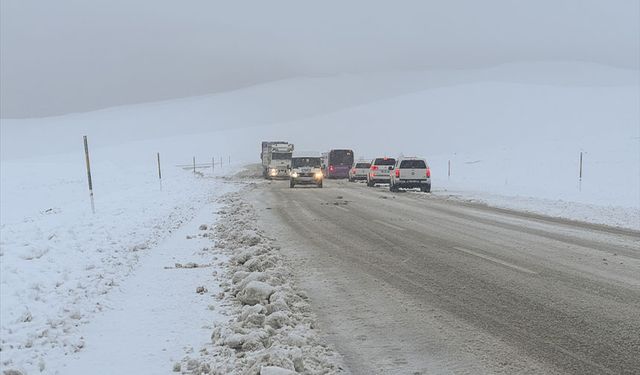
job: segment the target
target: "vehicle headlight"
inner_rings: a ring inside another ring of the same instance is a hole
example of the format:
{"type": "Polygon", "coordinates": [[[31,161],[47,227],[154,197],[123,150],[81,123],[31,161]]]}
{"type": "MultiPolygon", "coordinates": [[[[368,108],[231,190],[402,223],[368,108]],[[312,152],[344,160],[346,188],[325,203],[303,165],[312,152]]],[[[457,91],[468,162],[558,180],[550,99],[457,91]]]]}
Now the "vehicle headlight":
{"type": "Polygon", "coordinates": [[[297,178],[298,177],[298,173],[296,172],[291,172],[290,176],[293,178],[297,178]]]}
{"type": "Polygon", "coordinates": [[[277,169],[271,169],[270,172],[270,174],[274,176],[277,175],[278,172],[277,169]]]}
{"type": "Polygon", "coordinates": [[[316,172],[315,174],[315,178],[317,179],[321,179],[323,176],[322,172],[316,172]]]}

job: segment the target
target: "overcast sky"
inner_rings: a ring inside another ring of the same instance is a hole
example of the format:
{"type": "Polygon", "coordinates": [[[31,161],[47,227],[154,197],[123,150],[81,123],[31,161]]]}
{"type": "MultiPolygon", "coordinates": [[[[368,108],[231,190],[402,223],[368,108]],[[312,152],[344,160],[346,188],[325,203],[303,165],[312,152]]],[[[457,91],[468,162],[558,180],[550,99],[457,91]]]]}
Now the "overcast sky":
{"type": "Polygon", "coordinates": [[[37,117],[92,110],[118,105],[211,93],[289,77],[409,69],[448,68],[472,68],[510,62],[538,60],[579,60],[638,70],[640,62],[640,0],[445,0],[387,1],[363,0],[284,1],[146,0],[1,0],[0,91],[2,117],[37,117]]]}

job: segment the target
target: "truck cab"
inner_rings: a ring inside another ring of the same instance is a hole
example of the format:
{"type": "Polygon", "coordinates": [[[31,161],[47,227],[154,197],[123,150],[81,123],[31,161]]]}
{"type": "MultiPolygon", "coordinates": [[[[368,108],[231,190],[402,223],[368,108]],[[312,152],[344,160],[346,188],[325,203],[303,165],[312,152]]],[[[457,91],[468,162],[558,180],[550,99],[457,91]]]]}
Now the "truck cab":
{"type": "Polygon", "coordinates": [[[280,178],[288,178],[291,166],[291,159],[294,146],[291,144],[284,142],[263,142],[262,162],[263,168],[263,173],[264,177],[269,179],[280,178]]]}
{"type": "Polygon", "coordinates": [[[321,189],[323,185],[322,156],[318,153],[312,152],[294,152],[291,159],[290,184],[290,188],[293,188],[297,185],[314,185],[321,189]]]}

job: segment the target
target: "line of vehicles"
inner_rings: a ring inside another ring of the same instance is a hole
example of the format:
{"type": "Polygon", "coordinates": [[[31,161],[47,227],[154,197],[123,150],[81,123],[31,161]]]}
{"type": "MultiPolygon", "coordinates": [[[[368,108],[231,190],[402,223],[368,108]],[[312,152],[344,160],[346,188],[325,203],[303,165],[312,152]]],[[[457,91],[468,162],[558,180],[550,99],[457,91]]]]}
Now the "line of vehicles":
{"type": "Polygon", "coordinates": [[[314,185],[322,189],[324,179],[347,179],[351,182],[360,181],[366,181],[367,186],[372,187],[379,184],[388,184],[391,191],[397,191],[401,189],[413,189],[417,188],[424,192],[431,192],[431,171],[426,159],[414,157],[401,157],[397,158],[379,157],[372,160],[354,160],[354,151],[349,149],[333,149],[325,153],[294,151],[294,145],[284,141],[263,141],[261,156],[264,177],[268,179],[289,179],[291,189],[297,185],[314,185]]]}

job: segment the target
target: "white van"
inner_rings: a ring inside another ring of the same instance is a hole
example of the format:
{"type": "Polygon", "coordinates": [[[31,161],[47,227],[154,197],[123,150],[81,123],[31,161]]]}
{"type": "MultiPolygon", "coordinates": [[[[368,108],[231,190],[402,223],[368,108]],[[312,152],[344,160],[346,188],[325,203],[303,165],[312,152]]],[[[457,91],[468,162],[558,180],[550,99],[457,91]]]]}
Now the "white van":
{"type": "Polygon", "coordinates": [[[315,185],[321,189],[323,186],[322,158],[320,153],[310,152],[294,152],[291,159],[290,184],[290,188],[293,188],[297,185],[315,185]]]}

